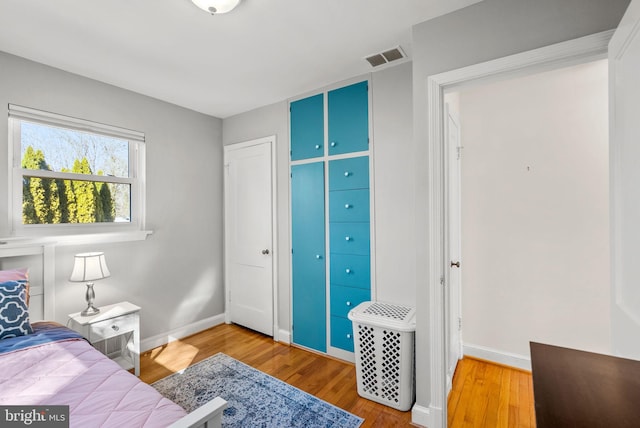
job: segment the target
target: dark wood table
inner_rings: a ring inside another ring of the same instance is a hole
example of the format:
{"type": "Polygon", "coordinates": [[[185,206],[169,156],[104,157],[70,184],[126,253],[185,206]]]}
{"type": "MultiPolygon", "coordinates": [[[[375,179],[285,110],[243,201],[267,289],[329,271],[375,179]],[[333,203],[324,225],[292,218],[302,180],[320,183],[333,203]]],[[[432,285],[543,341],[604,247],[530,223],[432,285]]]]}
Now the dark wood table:
{"type": "Polygon", "coordinates": [[[583,428],[600,427],[613,428],[640,427],[640,361],[632,360],[532,342],[530,344],[536,420],[538,428],[563,428],[578,427],[583,428]]]}

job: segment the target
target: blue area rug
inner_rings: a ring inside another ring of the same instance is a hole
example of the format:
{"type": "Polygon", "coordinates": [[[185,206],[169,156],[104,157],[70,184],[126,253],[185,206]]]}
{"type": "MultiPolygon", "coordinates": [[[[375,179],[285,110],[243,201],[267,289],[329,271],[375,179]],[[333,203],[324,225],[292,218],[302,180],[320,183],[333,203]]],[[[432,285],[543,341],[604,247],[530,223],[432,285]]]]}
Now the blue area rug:
{"type": "Polygon", "coordinates": [[[161,394],[181,406],[189,413],[219,395],[229,403],[222,416],[222,427],[359,427],[364,420],[230,357],[224,354],[219,353],[185,369],[183,373],[175,373],[152,384],[161,394]]]}

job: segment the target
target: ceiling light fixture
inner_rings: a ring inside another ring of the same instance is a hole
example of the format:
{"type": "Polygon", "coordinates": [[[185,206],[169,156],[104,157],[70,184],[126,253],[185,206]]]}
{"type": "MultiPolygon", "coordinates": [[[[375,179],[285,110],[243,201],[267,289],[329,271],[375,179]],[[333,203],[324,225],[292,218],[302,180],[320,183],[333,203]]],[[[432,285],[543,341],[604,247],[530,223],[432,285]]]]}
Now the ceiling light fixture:
{"type": "Polygon", "coordinates": [[[239,4],[240,0],[191,0],[195,5],[201,9],[213,15],[226,13],[231,11],[239,4]]]}

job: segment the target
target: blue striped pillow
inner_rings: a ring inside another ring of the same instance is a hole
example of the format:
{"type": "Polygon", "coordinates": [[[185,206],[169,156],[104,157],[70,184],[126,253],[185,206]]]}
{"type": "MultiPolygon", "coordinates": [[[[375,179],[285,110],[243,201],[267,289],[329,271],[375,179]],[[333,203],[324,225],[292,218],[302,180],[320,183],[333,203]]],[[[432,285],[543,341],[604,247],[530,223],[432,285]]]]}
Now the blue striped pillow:
{"type": "Polygon", "coordinates": [[[22,336],[33,333],[29,320],[27,301],[26,285],[25,281],[8,281],[0,283],[0,339],[22,336]]]}

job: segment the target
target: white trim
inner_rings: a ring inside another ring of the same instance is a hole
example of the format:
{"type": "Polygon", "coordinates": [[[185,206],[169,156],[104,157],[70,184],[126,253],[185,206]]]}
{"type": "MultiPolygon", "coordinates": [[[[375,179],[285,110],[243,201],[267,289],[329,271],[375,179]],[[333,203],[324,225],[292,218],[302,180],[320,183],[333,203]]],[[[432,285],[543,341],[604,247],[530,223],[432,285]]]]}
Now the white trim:
{"type": "Polygon", "coordinates": [[[145,134],[141,132],[87,120],[59,114],[11,104],[8,105],[9,117],[23,120],[33,122],[43,123],[57,127],[62,127],[114,137],[125,139],[131,141],[145,142],[145,134]]]}
{"type": "Polygon", "coordinates": [[[0,242],[19,242],[26,241],[35,243],[52,244],[60,246],[114,243],[140,241],[146,240],[154,232],[147,230],[131,230],[131,231],[78,234],[68,235],[58,235],[42,237],[8,237],[0,238],[0,242]]]}
{"type": "MultiPolygon", "coordinates": [[[[18,240],[14,239],[10,240],[0,239],[0,258],[33,255],[42,255],[42,272],[43,278],[42,289],[43,307],[42,320],[55,320],[56,295],[55,290],[55,243],[31,240],[18,240]]],[[[33,287],[32,296],[38,294],[33,287]]],[[[33,317],[40,321],[40,316],[33,317]]]]}
{"type": "MultiPolygon", "coordinates": [[[[275,341],[281,341],[278,315],[279,311],[278,297],[279,299],[278,284],[278,263],[279,255],[278,236],[277,171],[277,139],[276,134],[247,141],[224,146],[225,190],[225,201],[226,199],[226,193],[227,153],[232,150],[242,149],[268,143],[270,148],[271,166],[272,219],[271,255],[272,271],[272,297],[273,301],[272,314],[272,336],[275,341]]],[[[227,273],[229,269],[227,263],[227,244],[228,240],[226,223],[225,221],[224,258],[224,264],[225,268],[224,279],[224,287],[225,305],[224,322],[228,324],[232,322],[228,308],[229,299],[227,282],[228,283],[227,273]]]]}
{"type": "Polygon", "coordinates": [[[433,427],[431,412],[429,408],[421,406],[415,403],[411,411],[412,417],[411,424],[424,427],[433,427]]]}
{"type": "Polygon", "coordinates": [[[429,407],[432,417],[430,428],[445,427],[447,418],[446,413],[447,394],[446,389],[446,375],[445,316],[443,287],[440,282],[445,270],[444,235],[444,176],[446,169],[444,153],[443,110],[443,94],[446,90],[487,79],[503,78],[511,75],[562,67],[605,57],[607,52],[607,45],[613,33],[612,30],[588,36],[478,64],[426,77],[427,81],[427,92],[429,133],[428,138],[429,168],[428,173],[429,211],[428,220],[429,237],[428,250],[430,307],[429,312],[429,352],[431,364],[430,369],[430,402],[429,407]]]}
{"type": "Polygon", "coordinates": [[[469,344],[465,344],[463,347],[463,355],[473,357],[524,370],[531,371],[531,361],[529,356],[511,353],[477,345],[469,344]]]}
{"type": "Polygon", "coordinates": [[[288,345],[291,344],[291,334],[289,330],[280,329],[279,328],[277,341],[288,345]]]}
{"type": "Polygon", "coordinates": [[[221,314],[200,320],[182,327],[173,329],[168,332],[152,336],[141,341],[140,346],[141,353],[186,337],[224,323],[224,314],[221,314]]]}

